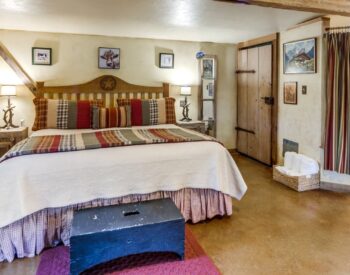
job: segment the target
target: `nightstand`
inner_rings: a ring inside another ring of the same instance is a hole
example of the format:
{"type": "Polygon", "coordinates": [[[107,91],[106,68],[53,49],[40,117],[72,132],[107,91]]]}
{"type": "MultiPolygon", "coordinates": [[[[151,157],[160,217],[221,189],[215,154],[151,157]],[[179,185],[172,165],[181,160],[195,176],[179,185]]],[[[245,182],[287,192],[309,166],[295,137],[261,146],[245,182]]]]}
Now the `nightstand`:
{"type": "Polygon", "coordinates": [[[2,129],[0,131],[0,156],[2,155],[18,142],[28,137],[28,127],[18,127],[20,128],[2,129]]]}
{"type": "Polygon", "coordinates": [[[189,122],[179,121],[178,120],[177,125],[184,128],[189,129],[205,134],[205,122],[203,121],[191,121],[189,122]]]}

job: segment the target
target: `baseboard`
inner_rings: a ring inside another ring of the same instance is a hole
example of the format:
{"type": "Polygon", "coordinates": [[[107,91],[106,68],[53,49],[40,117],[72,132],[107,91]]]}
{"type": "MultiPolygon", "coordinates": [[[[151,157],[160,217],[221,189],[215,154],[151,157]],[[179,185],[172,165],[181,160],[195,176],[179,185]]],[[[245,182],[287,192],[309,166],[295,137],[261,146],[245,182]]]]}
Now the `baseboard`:
{"type": "Polygon", "coordinates": [[[238,154],[238,152],[236,148],[232,149],[227,149],[230,153],[231,154],[238,154]]]}
{"type": "Polygon", "coordinates": [[[347,185],[339,183],[323,182],[321,181],[320,185],[320,189],[325,190],[337,192],[348,193],[350,193],[350,185],[347,185]]]}

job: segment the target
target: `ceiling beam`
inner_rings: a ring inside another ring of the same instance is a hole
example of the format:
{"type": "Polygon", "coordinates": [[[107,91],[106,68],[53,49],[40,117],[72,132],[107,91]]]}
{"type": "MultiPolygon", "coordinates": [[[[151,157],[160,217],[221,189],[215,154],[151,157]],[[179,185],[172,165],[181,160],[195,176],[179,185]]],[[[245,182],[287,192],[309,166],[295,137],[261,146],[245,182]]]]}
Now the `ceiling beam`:
{"type": "Polygon", "coordinates": [[[288,0],[290,1],[282,0],[224,0],[226,1],[251,5],[255,5],[260,6],[267,7],[284,9],[311,12],[326,14],[334,14],[339,15],[350,16],[350,0],[288,0]]]}
{"type": "Polygon", "coordinates": [[[16,74],[27,88],[35,95],[36,93],[36,89],[37,85],[35,81],[33,81],[30,77],[20,65],[17,61],[4,45],[0,42],[0,55],[9,66],[13,69],[16,74]]]}

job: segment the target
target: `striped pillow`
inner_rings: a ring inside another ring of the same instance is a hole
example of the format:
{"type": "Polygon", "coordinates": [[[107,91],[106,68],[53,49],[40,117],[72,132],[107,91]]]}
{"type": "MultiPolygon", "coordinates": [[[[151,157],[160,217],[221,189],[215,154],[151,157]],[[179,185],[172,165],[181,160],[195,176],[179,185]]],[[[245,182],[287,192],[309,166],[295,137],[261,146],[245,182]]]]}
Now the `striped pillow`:
{"type": "Polygon", "coordinates": [[[93,109],[93,124],[92,128],[97,129],[105,128],[120,127],[130,127],[131,125],[131,117],[130,106],[124,106],[112,108],[103,108],[94,106],[93,109]]]}
{"type": "Polygon", "coordinates": [[[168,98],[140,100],[142,99],[117,99],[117,106],[131,106],[131,122],[132,126],[150,125],[165,124],[176,124],[175,105],[175,99],[170,97],[166,97],[168,98]]]}
{"type": "Polygon", "coordinates": [[[77,129],[92,128],[92,119],[91,115],[92,111],[92,106],[103,106],[103,100],[81,100],[77,101],[63,100],[57,100],[41,98],[36,98],[33,100],[35,107],[36,115],[34,123],[32,130],[34,131],[42,129],[48,129],[52,128],[57,129],[77,129]]]}

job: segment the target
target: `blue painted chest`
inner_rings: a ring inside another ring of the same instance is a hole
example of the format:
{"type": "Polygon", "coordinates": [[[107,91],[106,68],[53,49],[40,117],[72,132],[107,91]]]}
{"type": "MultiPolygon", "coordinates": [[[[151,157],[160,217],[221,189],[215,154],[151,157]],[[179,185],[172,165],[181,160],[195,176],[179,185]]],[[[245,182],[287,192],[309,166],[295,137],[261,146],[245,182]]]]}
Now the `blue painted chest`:
{"type": "Polygon", "coordinates": [[[161,199],[135,203],[86,209],[74,212],[70,241],[70,270],[71,274],[77,274],[95,265],[109,261],[120,257],[147,252],[173,252],[179,255],[182,260],[184,256],[185,224],[184,219],[179,211],[171,199],[161,199]]]}

